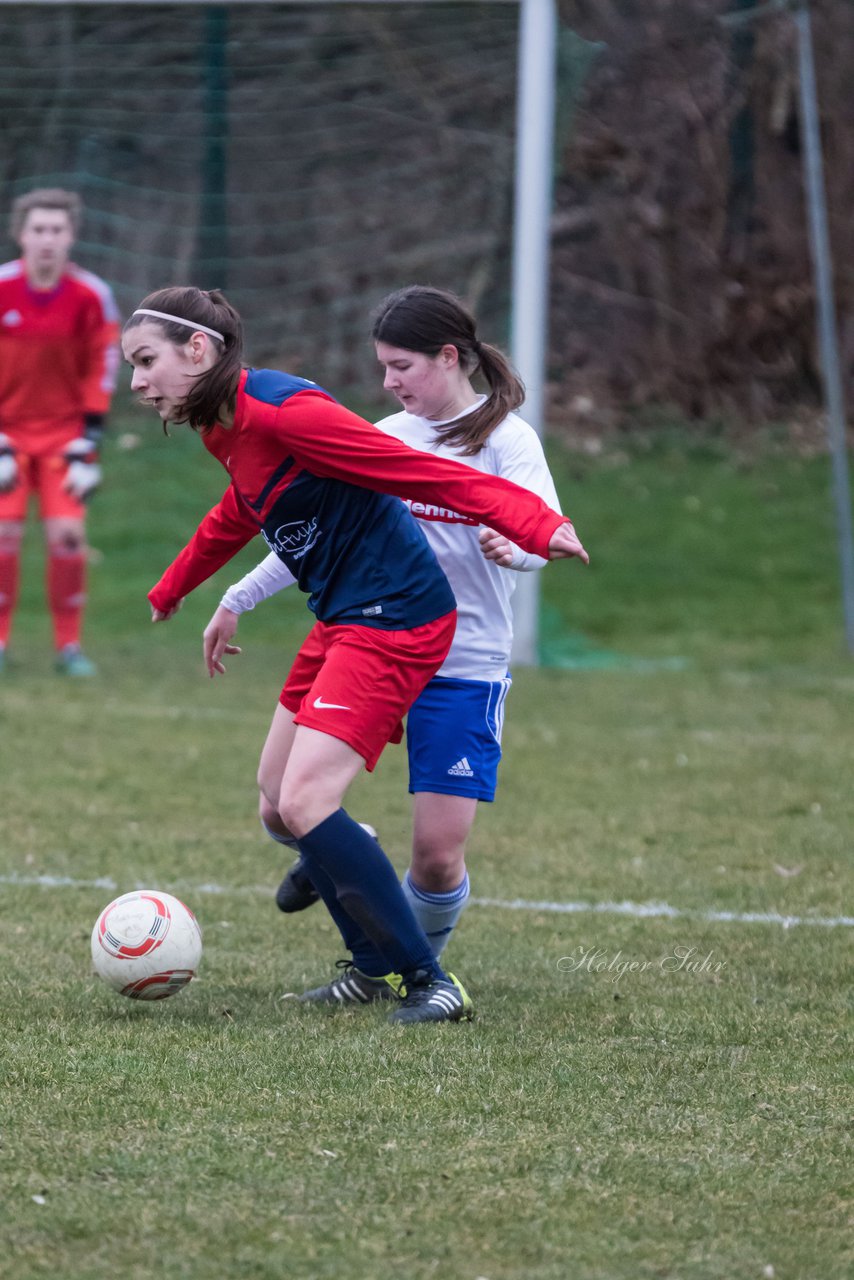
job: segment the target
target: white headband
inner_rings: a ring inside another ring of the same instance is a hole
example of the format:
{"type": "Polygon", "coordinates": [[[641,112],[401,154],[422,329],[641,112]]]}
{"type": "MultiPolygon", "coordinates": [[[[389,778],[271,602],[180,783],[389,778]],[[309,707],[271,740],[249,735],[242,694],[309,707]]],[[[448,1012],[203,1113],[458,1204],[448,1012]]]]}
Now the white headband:
{"type": "Polygon", "coordinates": [[[200,331],[210,335],[224,342],[224,336],[217,331],[202,324],[159,311],[145,308],[139,308],[134,311],[134,315],[139,314],[151,316],[185,326],[195,331],[200,331]]]}

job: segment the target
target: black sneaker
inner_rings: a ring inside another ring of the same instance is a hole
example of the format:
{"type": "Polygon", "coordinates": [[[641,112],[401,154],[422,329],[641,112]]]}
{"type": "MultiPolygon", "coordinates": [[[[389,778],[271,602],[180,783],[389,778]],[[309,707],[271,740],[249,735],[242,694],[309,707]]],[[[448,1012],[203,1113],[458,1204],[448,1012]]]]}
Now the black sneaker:
{"type": "Polygon", "coordinates": [[[298,858],[289,869],[276,892],[276,904],[283,913],[294,913],[306,909],[318,901],[320,896],[307,874],[302,860],[298,858]]]}
{"type": "MultiPolygon", "coordinates": [[[[306,871],[302,860],[298,858],[289,869],[276,892],[276,904],[283,913],[295,913],[307,909],[319,901],[319,895],[306,871]]],[[[375,829],[369,824],[362,823],[360,825],[374,840],[378,839],[375,829]]]]}
{"type": "Polygon", "coordinates": [[[389,1022],[396,1024],[471,1020],[474,1013],[473,1003],[461,983],[453,974],[448,974],[448,980],[435,980],[421,984],[413,984],[402,998],[399,1008],[389,1015],[389,1022]]]}
{"type": "Polygon", "coordinates": [[[400,998],[401,984],[400,975],[392,973],[381,977],[369,977],[356,968],[351,960],[342,960],[337,962],[337,967],[342,970],[341,975],[328,984],[304,992],[299,998],[301,1002],[333,1004],[366,1004],[384,1000],[395,1000],[400,998]]]}

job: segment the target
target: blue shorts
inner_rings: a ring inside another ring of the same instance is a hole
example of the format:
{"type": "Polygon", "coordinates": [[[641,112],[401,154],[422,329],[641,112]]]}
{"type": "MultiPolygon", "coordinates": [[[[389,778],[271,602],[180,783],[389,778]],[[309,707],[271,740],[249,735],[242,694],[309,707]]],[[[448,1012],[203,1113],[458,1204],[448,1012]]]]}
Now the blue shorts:
{"type": "Polygon", "coordinates": [[[505,700],[512,681],[509,674],[505,679],[493,682],[434,676],[409,709],[406,726],[410,776],[409,791],[459,795],[492,802],[496,789],[505,700]]]}

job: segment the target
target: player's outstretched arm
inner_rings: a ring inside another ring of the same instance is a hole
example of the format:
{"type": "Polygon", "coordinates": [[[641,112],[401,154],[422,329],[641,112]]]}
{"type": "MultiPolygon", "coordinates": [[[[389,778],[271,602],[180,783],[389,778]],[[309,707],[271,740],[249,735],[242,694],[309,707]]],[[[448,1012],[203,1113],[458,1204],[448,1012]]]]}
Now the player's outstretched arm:
{"type": "Polygon", "coordinates": [[[549,560],[562,558],[577,557],[585,564],[589,564],[589,556],[578,537],[572,524],[568,520],[557,527],[549,541],[549,560]]]}
{"type": "Polygon", "coordinates": [[[224,675],[227,671],[221,659],[226,655],[241,654],[241,648],[231,643],[238,627],[239,615],[220,605],[214,613],[203,634],[203,650],[205,665],[211,679],[218,673],[224,675]]]}
{"type": "Polygon", "coordinates": [[[169,620],[182,608],[184,601],[183,597],[174,605],[170,609],[162,610],[152,606],[152,622],[159,622],[169,620]]]}
{"type": "Polygon", "coordinates": [[[228,587],[219,603],[233,613],[239,615],[254,608],[258,604],[285,588],[294,584],[297,580],[287,567],[275,553],[271,553],[238,582],[228,587]]]}

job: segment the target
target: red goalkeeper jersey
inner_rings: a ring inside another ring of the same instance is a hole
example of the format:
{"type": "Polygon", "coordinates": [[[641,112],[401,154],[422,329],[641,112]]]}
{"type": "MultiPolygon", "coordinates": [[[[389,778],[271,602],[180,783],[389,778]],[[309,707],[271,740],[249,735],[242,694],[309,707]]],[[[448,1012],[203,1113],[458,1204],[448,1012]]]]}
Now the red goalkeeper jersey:
{"type": "Polygon", "coordinates": [[[23,450],[41,454],[80,433],[85,414],[107,412],[115,386],[118,363],[119,314],[110,288],[98,277],[71,264],[52,290],[36,290],[28,283],[23,264],[19,259],[0,266],[0,431],[9,433],[23,450]]]}

